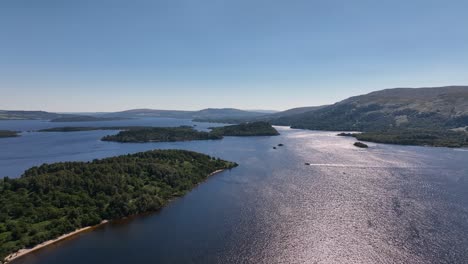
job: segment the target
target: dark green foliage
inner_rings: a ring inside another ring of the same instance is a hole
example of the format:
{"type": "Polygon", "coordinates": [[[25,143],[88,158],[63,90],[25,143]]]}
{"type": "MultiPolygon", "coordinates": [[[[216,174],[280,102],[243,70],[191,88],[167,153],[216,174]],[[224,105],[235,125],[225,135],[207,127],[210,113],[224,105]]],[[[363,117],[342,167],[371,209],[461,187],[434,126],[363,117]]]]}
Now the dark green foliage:
{"type": "Polygon", "coordinates": [[[365,144],[361,142],[355,142],[353,145],[360,148],[368,148],[368,145],[365,144]]]}
{"type": "Polygon", "coordinates": [[[44,165],[27,170],[20,179],[0,179],[0,261],[8,254],[25,247],[30,247],[82,227],[98,224],[104,219],[115,219],[131,215],[157,210],[167,203],[171,198],[182,195],[207,178],[209,174],[217,170],[235,167],[237,164],[225,161],[191,151],[175,150],[157,150],[87,162],[64,162],[44,165]]]}
{"type": "Polygon", "coordinates": [[[133,129],[122,131],[115,135],[106,136],[101,139],[104,141],[131,142],[166,142],[181,141],[198,140],[221,139],[222,135],[215,134],[207,132],[198,131],[188,126],[182,126],[180,127],[157,127],[137,129],[133,129]]]}
{"type": "Polygon", "coordinates": [[[442,147],[464,147],[468,146],[467,136],[467,132],[458,132],[447,130],[432,130],[410,129],[399,130],[395,129],[381,131],[353,134],[359,140],[381,143],[411,145],[424,145],[442,147]]]}
{"type": "Polygon", "coordinates": [[[349,137],[353,137],[356,135],[353,133],[347,133],[343,132],[336,135],[339,136],[344,136],[349,137]]]}
{"type": "Polygon", "coordinates": [[[225,136],[263,136],[280,135],[269,123],[263,122],[253,122],[251,123],[245,123],[238,125],[212,128],[212,132],[206,132],[198,131],[189,126],[173,127],[134,128],[124,131],[122,131],[115,135],[111,135],[103,137],[102,140],[106,141],[129,142],[166,142],[179,141],[221,139],[225,136]]]}
{"type": "Polygon", "coordinates": [[[259,122],[243,123],[238,125],[234,125],[221,127],[217,127],[213,128],[211,133],[224,136],[270,136],[279,135],[278,131],[274,128],[270,124],[266,122],[258,121],[259,122]]]}
{"type": "Polygon", "coordinates": [[[14,131],[4,130],[0,130],[0,138],[7,137],[15,137],[19,136],[18,132],[14,131]]]}

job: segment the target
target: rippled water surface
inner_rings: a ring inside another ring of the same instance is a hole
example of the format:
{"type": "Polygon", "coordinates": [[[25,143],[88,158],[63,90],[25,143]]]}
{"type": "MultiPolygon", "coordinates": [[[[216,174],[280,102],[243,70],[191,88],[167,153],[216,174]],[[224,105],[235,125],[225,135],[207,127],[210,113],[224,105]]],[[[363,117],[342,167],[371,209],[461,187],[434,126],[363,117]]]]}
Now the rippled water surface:
{"type": "MultiPolygon", "coordinates": [[[[241,138],[230,137],[217,141],[199,141],[170,143],[124,144],[98,141],[100,137],[113,131],[94,131],[70,133],[27,133],[21,138],[1,139],[0,167],[2,175],[18,176],[20,172],[32,165],[60,160],[84,160],[158,148],[173,148],[193,150],[238,162],[240,166],[212,177],[184,197],[173,202],[160,212],[110,224],[26,256],[15,263],[216,263],[468,263],[468,150],[457,149],[398,146],[369,143],[370,149],[360,149],[353,146],[353,139],[335,136],[336,132],[319,132],[278,128],[282,136],[241,138]],[[273,149],[280,142],[285,146],[273,149]]],[[[210,124],[199,124],[206,127],[210,124]]]]}

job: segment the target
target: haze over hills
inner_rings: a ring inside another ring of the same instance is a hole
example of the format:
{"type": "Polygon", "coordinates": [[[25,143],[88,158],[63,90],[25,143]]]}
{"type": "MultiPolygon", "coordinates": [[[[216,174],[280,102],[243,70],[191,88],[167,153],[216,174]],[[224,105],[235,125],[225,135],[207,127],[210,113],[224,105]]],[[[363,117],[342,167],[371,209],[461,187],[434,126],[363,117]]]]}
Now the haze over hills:
{"type": "Polygon", "coordinates": [[[0,110],[0,120],[49,120],[57,118],[68,117],[74,116],[75,115],[68,114],[64,114],[54,113],[43,111],[31,111],[13,110],[15,111],[9,110],[0,110]]]}
{"type": "Polygon", "coordinates": [[[301,128],[319,130],[372,131],[394,128],[453,129],[468,126],[468,86],[448,86],[446,87],[424,88],[400,88],[388,89],[372,92],[368,94],[351,97],[331,105],[295,108],[280,112],[269,114],[262,112],[247,111],[231,108],[223,108],[219,109],[209,108],[197,111],[137,109],[118,112],[91,114],[89,116],[51,113],[42,111],[0,111],[0,119],[30,119],[90,121],[94,120],[99,121],[112,120],[111,118],[159,117],[193,119],[197,121],[223,122],[230,123],[239,123],[247,121],[268,121],[275,125],[286,125],[295,128],[301,128]]]}
{"type": "Polygon", "coordinates": [[[286,125],[296,128],[302,128],[320,130],[339,130],[372,131],[391,128],[455,128],[468,126],[468,86],[449,86],[447,87],[425,88],[401,88],[387,89],[349,98],[329,106],[313,109],[307,112],[270,119],[271,124],[286,125]]]}
{"type": "Polygon", "coordinates": [[[126,117],[134,118],[141,117],[166,117],[175,118],[198,119],[202,118],[205,119],[212,119],[235,118],[250,118],[265,115],[265,113],[259,112],[248,111],[231,108],[208,108],[197,111],[168,110],[142,109],[136,109],[119,112],[105,114],[101,116],[126,117]]]}
{"type": "Polygon", "coordinates": [[[0,110],[0,120],[49,120],[57,122],[103,121],[114,120],[117,118],[130,118],[153,117],[175,118],[188,119],[201,119],[246,118],[251,118],[259,116],[264,116],[265,112],[260,112],[248,111],[231,108],[223,108],[219,109],[213,108],[209,108],[196,111],[170,110],[140,109],[135,109],[118,112],[106,113],[91,113],[86,115],[82,113],[78,114],[72,114],[54,113],[42,111],[14,111],[0,110]]]}

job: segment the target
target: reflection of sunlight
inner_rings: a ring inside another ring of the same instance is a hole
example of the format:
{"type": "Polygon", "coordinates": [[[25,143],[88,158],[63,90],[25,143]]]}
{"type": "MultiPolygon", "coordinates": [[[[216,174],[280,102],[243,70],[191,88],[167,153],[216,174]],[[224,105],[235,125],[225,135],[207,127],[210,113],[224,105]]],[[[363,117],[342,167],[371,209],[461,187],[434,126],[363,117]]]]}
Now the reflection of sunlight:
{"type": "Polygon", "coordinates": [[[468,151],[468,149],[465,149],[460,148],[456,149],[452,149],[455,151],[459,151],[466,152],[468,151]]]}
{"type": "Polygon", "coordinates": [[[431,168],[431,169],[436,168],[438,167],[428,166],[423,166],[425,167],[417,166],[404,165],[388,166],[379,166],[365,165],[347,164],[327,163],[310,163],[306,165],[312,166],[325,167],[340,167],[359,168],[416,168],[420,169],[427,168],[431,168]]]}

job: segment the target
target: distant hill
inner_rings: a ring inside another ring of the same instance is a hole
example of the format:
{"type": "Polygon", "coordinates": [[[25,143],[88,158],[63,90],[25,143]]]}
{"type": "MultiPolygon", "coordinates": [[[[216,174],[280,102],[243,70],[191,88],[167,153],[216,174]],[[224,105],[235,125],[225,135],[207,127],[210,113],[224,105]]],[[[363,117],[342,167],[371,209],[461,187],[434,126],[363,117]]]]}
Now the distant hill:
{"type": "Polygon", "coordinates": [[[272,119],[290,116],[301,114],[314,111],[325,107],[328,105],[323,105],[325,106],[318,106],[302,107],[294,108],[279,112],[277,112],[267,116],[266,118],[271,120],[272,119]]]}
{"type": "Polygon", "coordinates": [[[192,113],[192,118],[196,119],[201,118],[207,119],[230,118],[248,118],[261,116],[265,115],[265,113],[259,112],[255,112],[242,110],[231,108],[223,108],[219,109],[210,108],[197,111],[192,113]]]}
{"type": "Polygon", "coordinates": [[[93,122],[106,121],[125,120],[130,118],[120,117],[106,117],[86,116],[71,116],[69,117],[64,117],[56,118],[49,121],[52,122],[93,122]]]}
{"type": "Polygon", "coordinates": [[[426,88],[403,88],[387,89],[349,98],[335,104],[304,112],[271,119],[271,124],[292,126],[294,128],[302,128],[320,130],[374,131],[393,128],[444,129],[450,129],[468,126],[468,86],[450,86],[448,87],[426,88]]]}
{"type": "Polygon", "coordinates": [[[190,118],[192,111],[170,110],[166,110],[144,109],[130,109],[132,110],[128,110],[117,112],[108,113],[100,115],[98,116],[105,117],[124,117],[128,118],[149,117],[155,117],[178,118],[190,118]]]}
{"type": "Polygon", "coordinates": [[[266,113],[241,110],[232,108],[210,108],[196,111],[170,110],[140,109],[135,109],[117,112],[105,113],[97,113],[84,115],[82,114],[63,114],[40,111],[16,111],[0,110],[0,120],[50,120],[53,122],[73,122],[96,121],[106,121],[130,118],[155,117],[175,118],[184,119],[203,119],[209,120],[230,118],[243,119],[266,115],[266,113]]]}
{"type": "Polygon", "coordinates": [[[160,117],[173,118],[196,119],[205,119],[209,120],[213,119],[236,118],[248,118],[265,115],[265,113],[247,111],[231,108],[209,108],[204,110],[194,111],[166,110],[142,109],[136,109],[119,112],[110,113],[102,115],[102,117],[160,117]]]}
{"type": "Polygon", "coordinates": [[[72,117],[76,115],[66,114],[61,114],[42,111],[16,111],[4,110],[0,110],[0,120],[48,120],[65,117],[72,117]]]}

